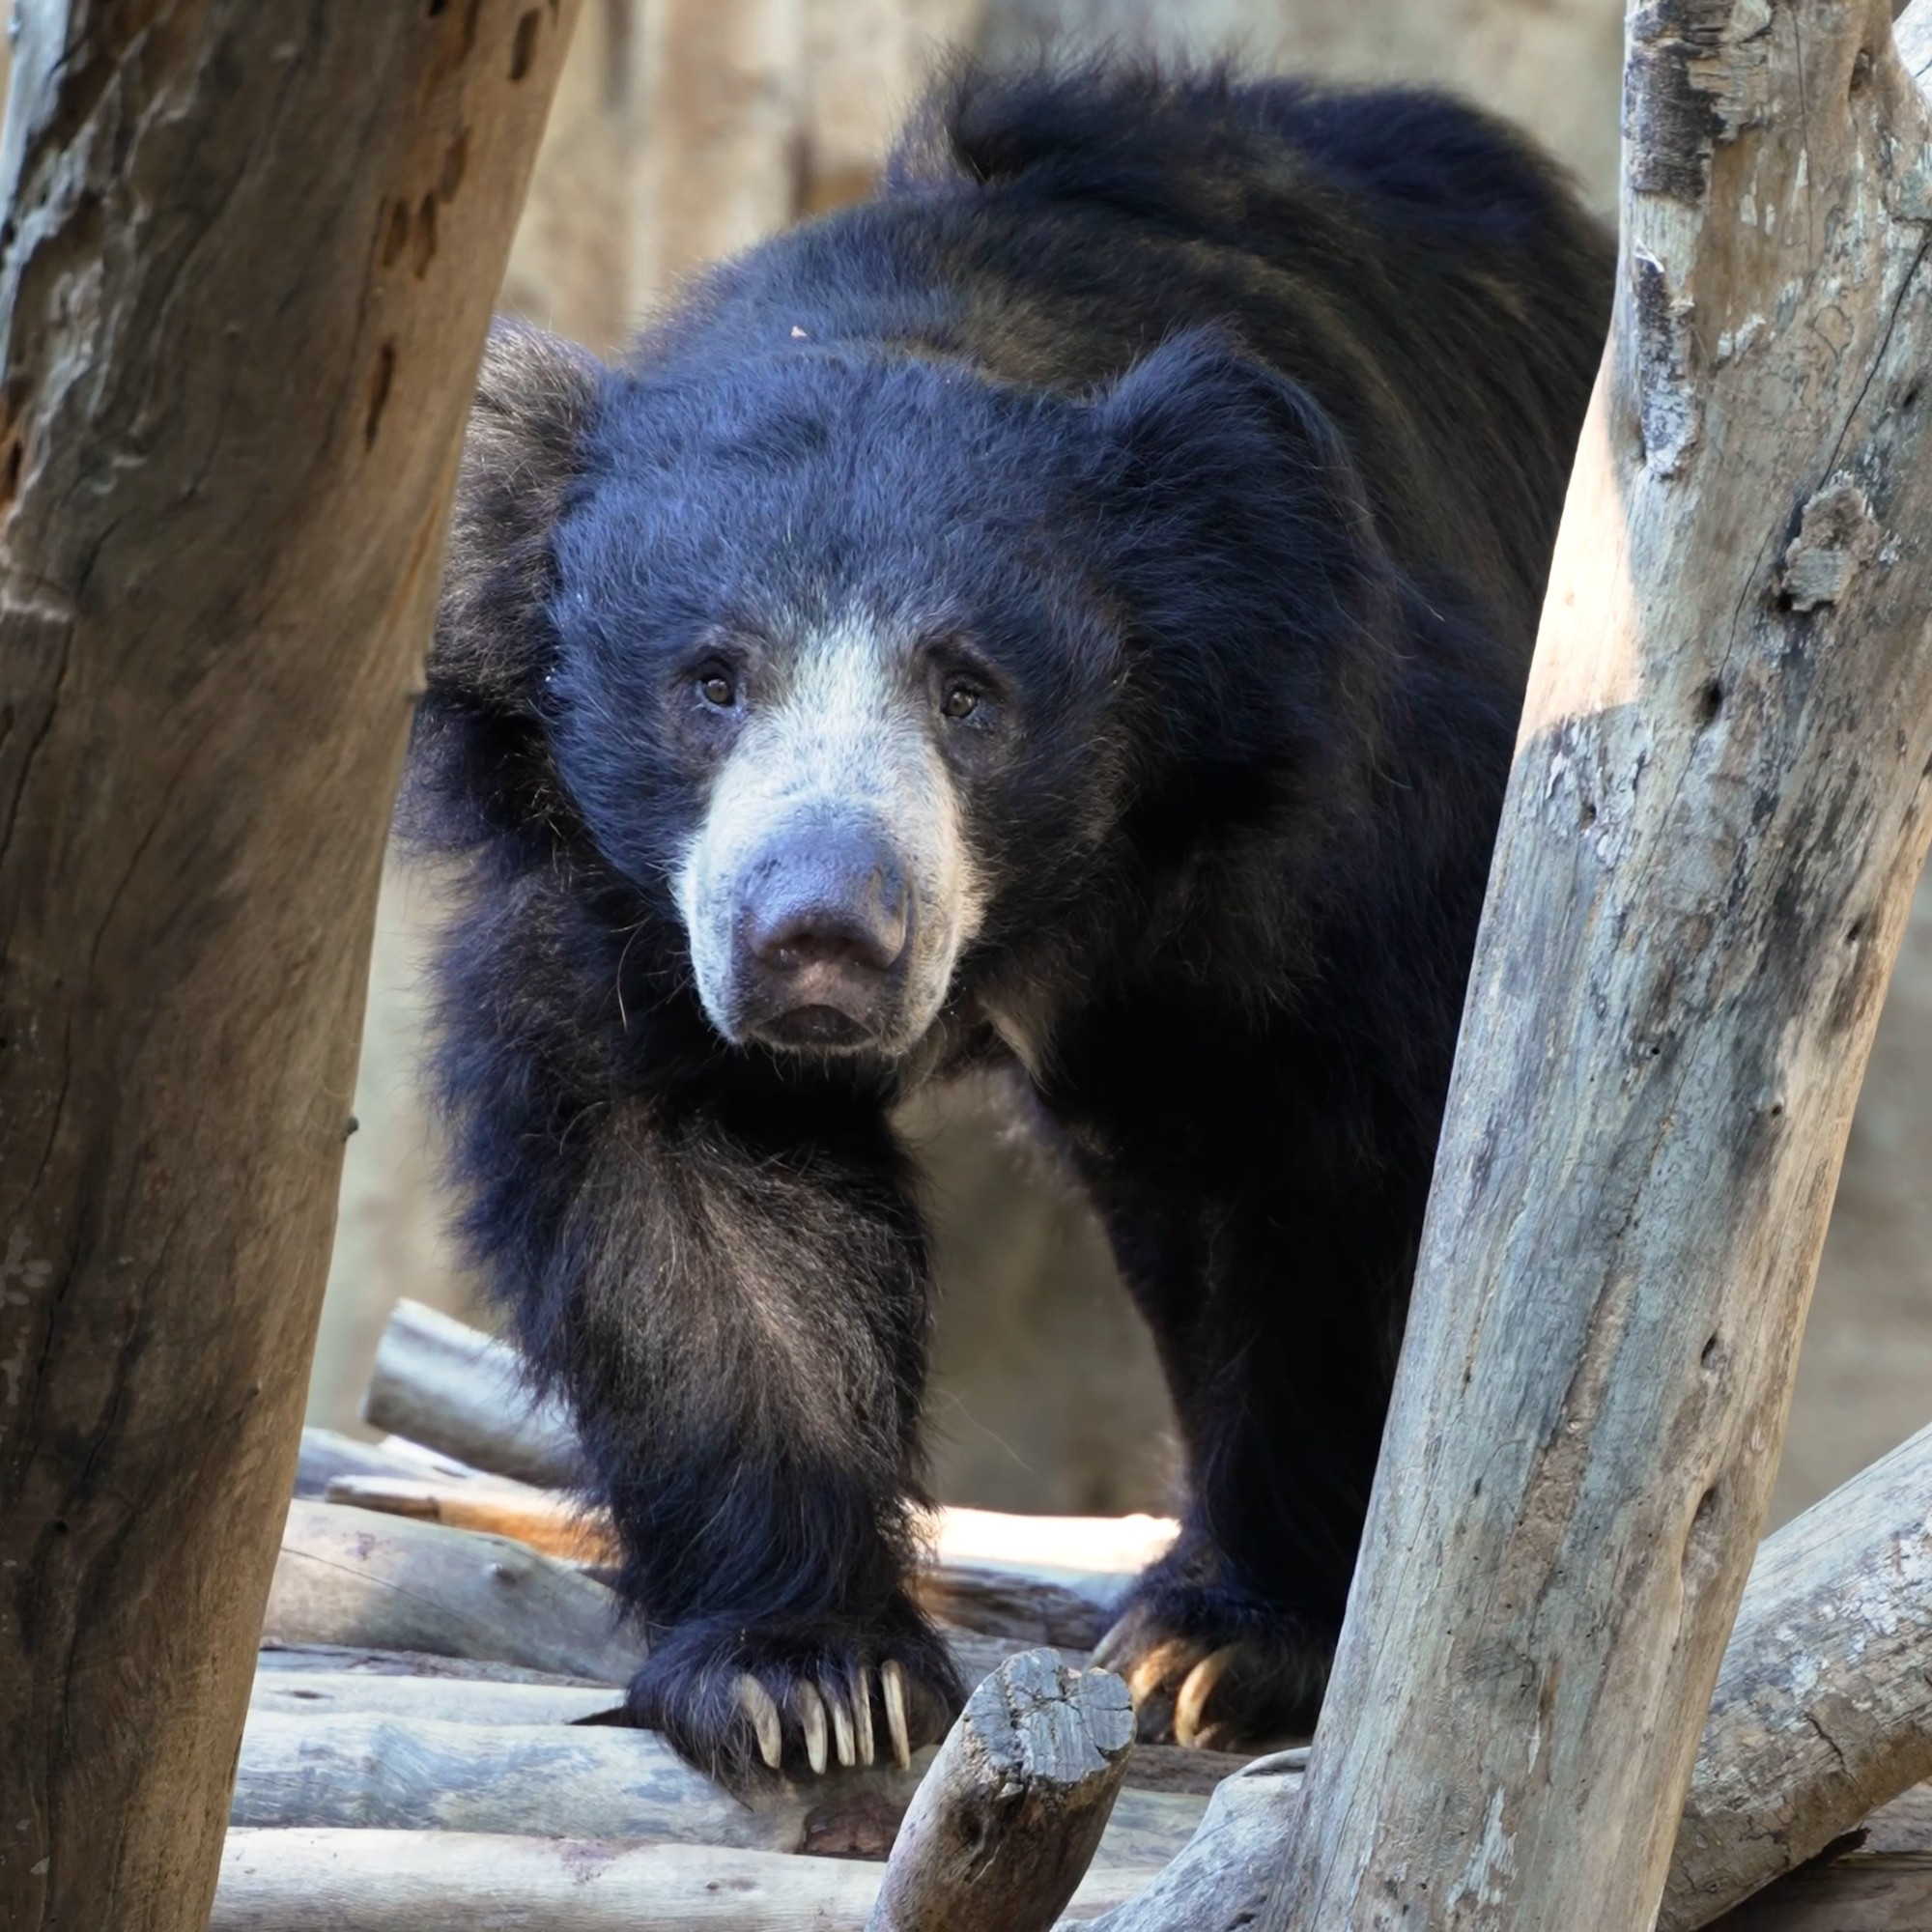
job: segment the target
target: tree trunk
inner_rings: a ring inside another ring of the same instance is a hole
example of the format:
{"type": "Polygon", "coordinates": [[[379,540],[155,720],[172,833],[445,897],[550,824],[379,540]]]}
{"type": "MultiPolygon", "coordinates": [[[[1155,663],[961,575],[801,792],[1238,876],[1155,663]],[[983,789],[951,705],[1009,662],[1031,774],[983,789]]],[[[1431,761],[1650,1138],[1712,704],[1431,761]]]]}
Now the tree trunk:
{"type": "Polygon", "coordinates": [[[1878,0],[1652,0],[1630,13],[1622,270],[1615,326],[1572,485],[1491,881],[1406,1343],[1359,1573],[1294,1839],[1263,1923],[1276,1928],[1414,1925],[1639,1932],[1654,1920],[1696,1745],[1773,1480],[1800,1332],[1870,1035],[1928,839],[1932,740],[1932,500],[1927,117],[1878,0]]]}
{"type": "Polygon", "coordinates": [[[576,0],[440,0],[302,9],[222,0],[193,8],[23,0],[1,166],[11,189],[0,243],[0,478],[7,565],[0,594],[0,1919],[11,1927],[201,1929],[212,1898],[259,1625],[295,1463],[301,1399],[328,1246],[386,816],[436,591],[448,494],[476,358],[576,0]]]}

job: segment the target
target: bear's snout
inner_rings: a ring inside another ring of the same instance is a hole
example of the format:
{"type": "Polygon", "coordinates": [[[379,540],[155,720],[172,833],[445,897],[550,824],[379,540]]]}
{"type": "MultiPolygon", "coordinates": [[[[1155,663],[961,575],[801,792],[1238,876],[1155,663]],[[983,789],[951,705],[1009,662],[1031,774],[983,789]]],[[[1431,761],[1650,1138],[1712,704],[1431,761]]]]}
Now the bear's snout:
{"type": "Polygon", "coordinates": [[[734,945],[746,1029],[785,1045],[856,1046],[891,1029],[901,995],[912,926],[912,897],[900,860],[881,832],[870,826],[820,822],[782,833],[757,854],[741,874],[734,925],[734,945]]]}

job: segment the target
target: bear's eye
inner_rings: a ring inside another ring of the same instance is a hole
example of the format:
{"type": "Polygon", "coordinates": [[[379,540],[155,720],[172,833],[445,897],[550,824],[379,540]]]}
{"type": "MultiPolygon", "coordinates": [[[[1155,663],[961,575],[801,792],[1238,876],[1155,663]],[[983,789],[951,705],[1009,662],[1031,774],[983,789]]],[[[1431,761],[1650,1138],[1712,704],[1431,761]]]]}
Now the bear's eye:
{"type": "Polygon", "coordinates": [[[980,693],[967,683],[955,681],[947,688],[941,706],[942,714],[950,720],[958,721],[971,716],[977,709],[980,700],[980,693]]]}
{"type": "Polygon", "coordinates": [[[722,708],[728,708],[734,702],[735,693],[731,680],[723,673],[715,670],[706,673],[698,681],[698,692],[707,703],[722,708]]]}

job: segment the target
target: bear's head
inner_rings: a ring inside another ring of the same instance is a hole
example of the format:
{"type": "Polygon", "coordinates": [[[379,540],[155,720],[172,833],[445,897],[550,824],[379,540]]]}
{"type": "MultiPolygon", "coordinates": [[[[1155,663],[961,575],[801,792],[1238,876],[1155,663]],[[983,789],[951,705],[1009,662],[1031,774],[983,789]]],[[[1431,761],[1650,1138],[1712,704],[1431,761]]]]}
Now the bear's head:
{"type": "Polygon", "coordinates": [[[720,356],[670,353],[614,371],[533,330],[501,325],[493,335],[465,453],[445,588],[412,760],[445,842],[512,841],[529,862],[608,867],[642,901],[636,921],[678,948],[711,1025],[728,1041],[820,1054],[904,1055],[1026,948],[1147,902],[1152,872],[1328,786],[1367,726],[1390,576],[1342,443],[1304,393],[1208,334],[1177,338],[1087,396],[1011,387],[957,362],[871,345],[822,345],[778,324],[771,344],[720,356]]]}

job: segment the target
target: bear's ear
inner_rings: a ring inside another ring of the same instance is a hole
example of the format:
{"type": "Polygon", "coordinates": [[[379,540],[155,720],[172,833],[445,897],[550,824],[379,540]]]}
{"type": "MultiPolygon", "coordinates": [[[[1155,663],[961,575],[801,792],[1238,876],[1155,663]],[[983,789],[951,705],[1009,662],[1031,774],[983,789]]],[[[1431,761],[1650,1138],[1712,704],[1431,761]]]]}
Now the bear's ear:
{"type": "Polygon", "coordinates": [[[1244,355],[1219,330],[1197,330],[1173,338],[1133,367],[1091,405],[1101,463],[1092,498],[1102,514],[1100,544],[1111,592],[1122,602],[1149,659],[1148,670],[1170,733],[1191,755],[1239,760],[1312,735],[1363,728],[1384,668],[1399,602],[1398,582],[1345,440],[1305,388],[1244,355]]]}
{"type": "Polygon", "coordinates": [[[553,587],[552,533],[581,465],[581,451],[599,395],[601,368],[586,352],[528,327],[498,319],[488,339],[463,448],[429,677],[429,688],[512,711],[531,711],[549,663],[550,627],[545,609],[553,587]]]}
{"type": "Polygon", "coordinates": [[[582,468],[584,443],[598,405],[605,372],[588,353],[523,325],[498,319],[490,332],[461,458],[436,628],[412,743],[409,776],[399,822],[405,836],[424,845],[462,847],[501,829],[544,821],[558,806],[540,724],[543,687],[553,662],[554,636],[548,606],[555,581],[552,535],[582,468]]]}

